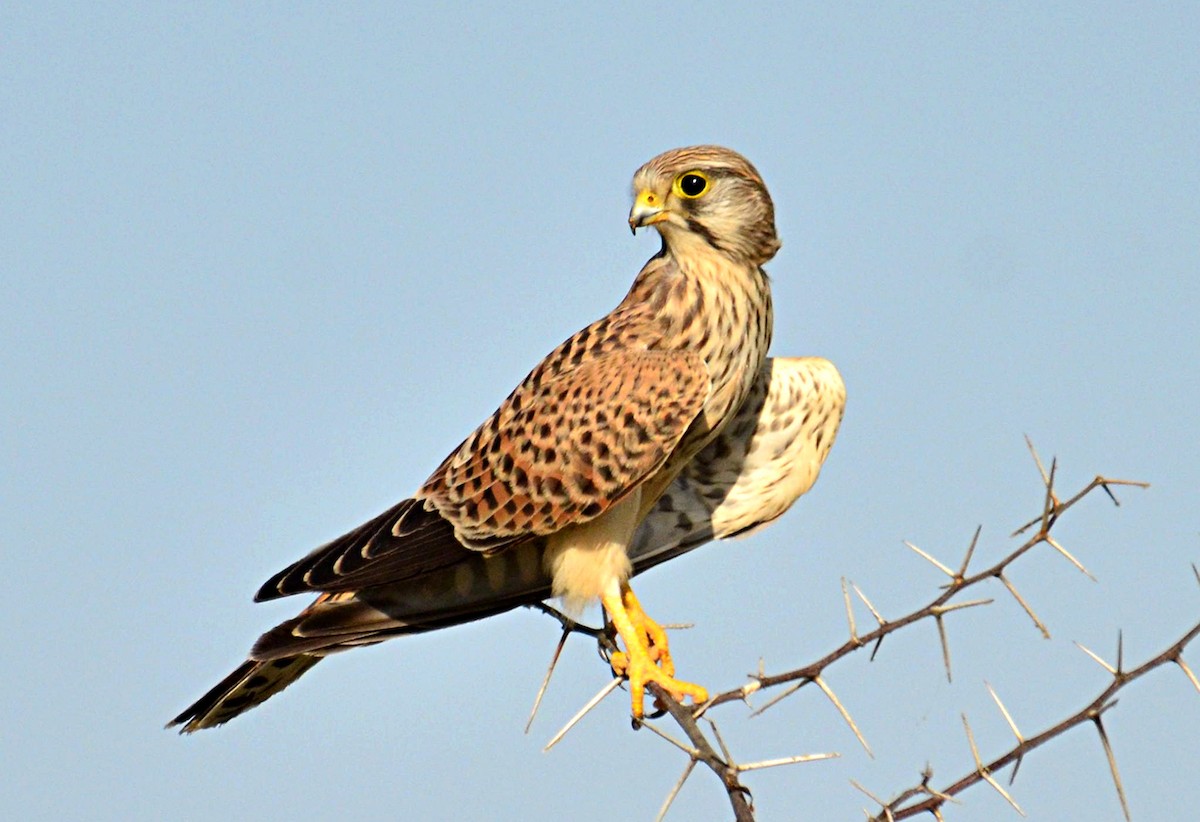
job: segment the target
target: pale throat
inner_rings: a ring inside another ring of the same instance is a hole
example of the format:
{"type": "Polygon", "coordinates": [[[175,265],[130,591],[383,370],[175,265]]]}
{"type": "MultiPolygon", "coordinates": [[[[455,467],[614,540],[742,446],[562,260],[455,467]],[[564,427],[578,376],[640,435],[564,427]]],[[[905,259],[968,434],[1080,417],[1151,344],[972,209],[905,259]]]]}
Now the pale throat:
{"type": "Polygon", "coordinates": [[[703,237],[695,232],[676,224],[664,223],[658,227],[669,254],[682,267],[702,266],[719,268],[730,267],[740,267],[741,263],[736,263],[729,257],[714,247],[703,237]]]}

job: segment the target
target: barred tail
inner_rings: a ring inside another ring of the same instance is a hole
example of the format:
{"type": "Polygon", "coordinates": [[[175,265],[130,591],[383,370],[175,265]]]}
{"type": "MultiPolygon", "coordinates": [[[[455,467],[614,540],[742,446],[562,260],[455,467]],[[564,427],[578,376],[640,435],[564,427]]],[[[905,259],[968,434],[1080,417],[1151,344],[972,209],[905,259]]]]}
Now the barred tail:
{"type": "Polygon", "coordinates": [[[266,661],[247,660],[207,693],[170,722],[166,728],[182,725],[181,734],[220,725],[263,702],[285,688],[319,662],[321,657],[308,654],[300,654],[266,661]]]}

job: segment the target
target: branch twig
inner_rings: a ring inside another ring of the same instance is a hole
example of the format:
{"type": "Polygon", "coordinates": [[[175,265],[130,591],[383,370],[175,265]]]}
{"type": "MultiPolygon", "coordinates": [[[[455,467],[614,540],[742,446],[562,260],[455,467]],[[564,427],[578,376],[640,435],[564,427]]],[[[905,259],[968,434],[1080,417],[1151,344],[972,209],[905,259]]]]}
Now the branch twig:
{"type": "MultiPolygon", "coordinates": [[[[856,584],[843,578],[841,584],[850,636],[845,643],[806,665],[774,674],[766,673],[760,660],[758,671],[743,685],[718,692],[702,705],[691,707],[680,704],[654,682],[647,686],[687,738],[688,744],[672,738],[649,721],[641,722],[689,756],[687,765],[661,807],[658,819],[662,819],[697,764],[703,764],[722,781],[737,822],[754,820],[753,798],[739,776],[747,770],[832,758],[839,754],[811,754],[738,765],[709,719],[715,746],[698,721],[712,709],[733,701],[747,702],[753,692],[783,689],[750,715],[757,715],[806,686],[814,683],[826,694],[869,755],[871,749],[850,714],[830,688],[824,674],[829,667],[868,646],[872,660],[885,637],[923,620],[936,622],[946,673],[950,678],[950,649],[946,638],[945,617],[954,611],[993,603],[993,599],[956,600],[964,591],[992,580],[998,580],[1047,639],[1050,631],[1018,590],[1007,572],[1013,564],[1039,545],[1046,544],[1091,579],[1095,577],[1050,534],[1064,513],[1099,488],[1118,506],[1113,490],[1116,486],[1148,487],[1148,483],[1096,476],[1077,493],[1062,501],[1056,492],[1057,460],[1052,460],[1048,471],[1027,439],[1045,489],[1041,513],[1013,533],[1014,538],[1036,528],[1026,540],[988,568],[968,573],[982,531],[977,527],[957,571],[908,541],[904,544],[949,578],[936,597],[899,618],[886,619],[856,584]],[[877,627],[860,635],[850,594],[851,588],[872,615],[877,627]]],[[[986,763],[981,759],[965,715],[963,720],[976,768],[942,789],[931,788],[932,770],[926,767],[919,783],[884,803],[855,783],[857,788],[873,798],[881,809],[870,822],[890,822],[925,814],[942,821],[942,807],[971,786],[986,781],[1020,812],[1020,808],[992,775],[1013,764],[1010,785],[1026,753],[1079,725],[1091,721],[1097,728],[1123,810],[1128,818],[1127,799],[1118,774],[1115,757],[1101,718],[1116,703],[1114,695],[1137,679],[1171,661],[1180,668],[1199,693],[1200,682],[1183,659],[1183,651],[1200,632],[1199,622],[1168,648],[1130,671],[1123,670],[1120,647],[1115,667],[1084,649],[1109,671],[1113,679],[1097,697],[1075,713],[1034,736],[1024,737],[991,685],[986,686],[1017,741],[1006,753],[986,763]]],[[[545,604],[539,608],[559,620],[565,634],[582,633],[596,639],[605,658],[616,648],[611,631],[582,626],[545,604]]],[[[554,738],[555,743],[592,706],[615,687],[610,684],[554,738]]],[[[1200,582],[1200,569],[1193,568],[1200,582]]]]}

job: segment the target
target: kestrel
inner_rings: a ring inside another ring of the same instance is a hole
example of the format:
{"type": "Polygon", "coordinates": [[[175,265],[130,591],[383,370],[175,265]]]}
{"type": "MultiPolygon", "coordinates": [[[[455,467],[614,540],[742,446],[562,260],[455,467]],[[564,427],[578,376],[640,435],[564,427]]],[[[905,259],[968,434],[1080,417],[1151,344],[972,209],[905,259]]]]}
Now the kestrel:
{"type": "Polygon", "coordinates": [[[779,249],[772,201],[758,172],[744,157],[724,147],[699,146],[668,151],[645,164],[634,175],[629,227],[655,226],[663,247],[643,268],[619,306],[554,349],[408,499],[280,571],[257,591],[257,602],[303,592],[320,593],[309,608],[261,636],[244,663],[171,722],[188,732],[221,724],[276,694],[330,653],[479,619],[555,596],[574,608],[599,598],[625,649],[612,657],[614,671],[628,679],[634,717],[643,716],[645,685],[655,681],[676,699],[706,700],[705,688],[676,679],[664,629],[646,615],[629,585],[629,577],[715,538],[739,535],[774,520],[811,487],[836,436],[845,402],[845,389],[833,364],[819,358],[766,358],[774,318],[765,264],[779,249]]]}

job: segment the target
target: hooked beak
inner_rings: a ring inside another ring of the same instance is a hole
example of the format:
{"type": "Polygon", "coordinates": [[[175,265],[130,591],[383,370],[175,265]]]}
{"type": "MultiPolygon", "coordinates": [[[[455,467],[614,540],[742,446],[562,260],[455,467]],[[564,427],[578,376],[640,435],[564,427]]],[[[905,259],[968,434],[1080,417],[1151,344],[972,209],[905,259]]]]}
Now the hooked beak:
{"type": "Polygon", "coordinates": [[[628,221],[632,233],[636,234],[637,228],[655,224],[668,219],[669,214],[664,207],[664,199],[649,189],[644,189],[638,192],[630,212],[628,221]]]}

